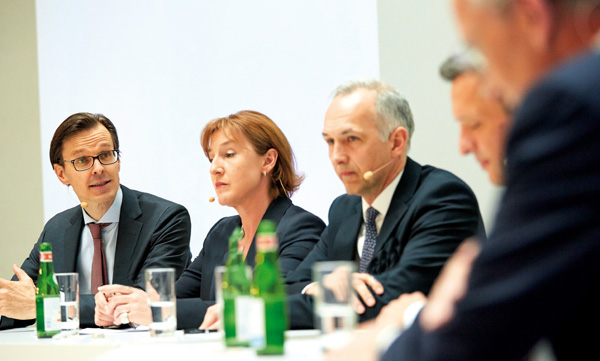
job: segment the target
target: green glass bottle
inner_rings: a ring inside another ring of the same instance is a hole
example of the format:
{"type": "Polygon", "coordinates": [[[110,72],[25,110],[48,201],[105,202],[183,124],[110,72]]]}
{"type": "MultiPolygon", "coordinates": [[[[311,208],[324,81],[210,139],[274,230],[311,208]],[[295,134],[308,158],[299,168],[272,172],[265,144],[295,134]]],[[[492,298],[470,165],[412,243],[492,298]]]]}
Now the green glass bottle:
{"type": "Polygon", "coordinates": [[[60,307],[59,290],[58,286],[54,280],[54,272],[52,258],[52,247],[50,243],[45,242],[40,244],[40,265],[39,274],[36,287],[36,306],[37,338],[49,338],[60,332],[60,307]]]}
{"type": "Polygon", "coordinates": [[[246,331],[244,333],[244,315],[239,314],[240,310],[244,309],[243,305],[240,305],[244,297],[249,297],[251,282],[246,271],[246,264],[243,258],[243,249],[241,241],[243,234],[239,226],[233,232],[229,240],[229,255],[225,266],[226,268],[223,277],[223,283],[222,285],[224,306],[223,313],[224,322],[223,326],[225,335],[225,343],[227,347],[236,346],[249,346],[249,338],[246,331]]]}
{"type": "Polygon", "coordinates": [[[275,355],[284,353],[284,333],[287,328],[286,292],[278,258],[278,242],[275,230],[275,223],[269,220],[263,220],[258,226],[256,238],[256,248],[257,252],[253,283],[251,290],[252,295],[262,301],[264,305],[264,324],[262,337],[253,335],[252,346],[256,347],[258,355],[275,355]]]}

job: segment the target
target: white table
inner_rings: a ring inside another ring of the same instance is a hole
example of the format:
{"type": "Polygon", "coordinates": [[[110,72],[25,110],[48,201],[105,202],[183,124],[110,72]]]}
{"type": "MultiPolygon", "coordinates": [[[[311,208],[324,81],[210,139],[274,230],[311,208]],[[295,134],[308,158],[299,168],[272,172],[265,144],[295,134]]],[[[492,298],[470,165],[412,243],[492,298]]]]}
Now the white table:
{"type": "Polygon", "coordinates": [[[170,361],[202,360],[206,361],[221,360],[231,361],[264,360],[303,360],[317,361],[322,359],[321,343],[318,331],[312,330],[286,332],[285,354],[281,356],[257,356],[254,350],[249,348],[225,348],[221,333],[199,334],[184,334],[179,330],[175,337],[154,338],[147,332],[120,332],[116,330],[99,331],[103,334],[81,335],[63,339],[37,339],[34,328],[28,328],[0,331],[0,353],[2,360],[8,361],[42,359],[46,361],[68,361],[72,360],[83,361],[151,360],[170,361]]]}

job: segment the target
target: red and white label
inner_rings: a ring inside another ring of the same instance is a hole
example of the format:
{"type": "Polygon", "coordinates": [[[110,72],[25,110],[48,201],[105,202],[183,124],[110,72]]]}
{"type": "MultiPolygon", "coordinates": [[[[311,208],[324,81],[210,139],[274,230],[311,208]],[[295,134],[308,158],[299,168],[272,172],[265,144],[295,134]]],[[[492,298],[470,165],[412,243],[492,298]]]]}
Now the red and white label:
{"type": "Polygon", "coordinates": [[[267,251],[276,250],[278,246],[276,234],[274,233],[272,234],[268,234],[257,236],[256,241],[256,247],[258,251],[267,251]]]}
{"type": "Polygon", "coordinates": [[[52,262],[52,252],[40,252],[40,262],[52,262]]]}

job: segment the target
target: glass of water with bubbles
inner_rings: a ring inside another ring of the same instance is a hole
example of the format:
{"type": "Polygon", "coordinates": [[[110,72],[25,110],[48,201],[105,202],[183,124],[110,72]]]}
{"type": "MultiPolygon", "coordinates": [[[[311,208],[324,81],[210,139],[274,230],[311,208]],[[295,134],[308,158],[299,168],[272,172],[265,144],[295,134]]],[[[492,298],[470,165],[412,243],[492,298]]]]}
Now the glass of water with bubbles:
{"type": "Polygon", "coordinates": [[[151,336],[174,336],[177,327],[176,318],[175,276],[175,270],[172,268],[150,268],[145,271],[146,289],[148,296],[148,301],[151,308],[152,316],[152,323],[149,325],[151,336]]]}

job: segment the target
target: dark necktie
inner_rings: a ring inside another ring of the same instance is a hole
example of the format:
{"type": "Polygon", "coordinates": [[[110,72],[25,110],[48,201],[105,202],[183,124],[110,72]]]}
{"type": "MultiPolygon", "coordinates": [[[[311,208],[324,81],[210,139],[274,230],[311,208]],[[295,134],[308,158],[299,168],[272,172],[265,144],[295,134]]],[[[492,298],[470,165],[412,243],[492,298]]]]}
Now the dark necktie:
{"type": "Polygon", "coordinates": [[[108,283],[105,254],[102,245],[102,229],[111,223],[96,223],[90,222],[88,225],[92,235],[94,246],[94,250],[91,275],[91,290],[92,294],[96,294],[99,287],[108,283]]]}
{"type": "Polygon", "coordinates": [[[367,273],[367,268],[371,260],[372,260],[376,243],[377,231],[375,220],[376,216],[380,213],[372,207],[368,207],[367,211],[365,227],[365,238],[363,247],[362,254],[360,261],[360,273],[367,273]]]}

